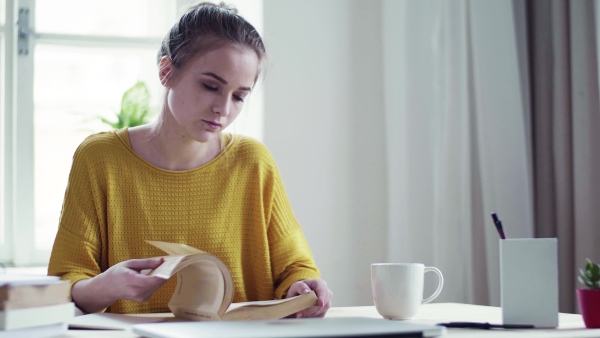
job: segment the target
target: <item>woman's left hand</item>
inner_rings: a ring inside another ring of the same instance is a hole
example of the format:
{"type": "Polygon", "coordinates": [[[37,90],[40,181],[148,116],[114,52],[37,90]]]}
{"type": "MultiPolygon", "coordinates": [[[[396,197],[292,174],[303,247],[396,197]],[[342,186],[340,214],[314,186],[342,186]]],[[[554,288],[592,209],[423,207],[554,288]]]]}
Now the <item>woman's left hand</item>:
{"type": "Polygon", "coordinates": [[[289,317],[296,318],[323,317],[331,306],[331,301],[333,294],[331,290],[327,287],[327,282],[321,279],[310,279],[308,280],[298,281],[291,285],[286,295],[286,298],[309,293],[312,289],[318,297],[318,305],[306,309],[295,314],[289,317]]]}

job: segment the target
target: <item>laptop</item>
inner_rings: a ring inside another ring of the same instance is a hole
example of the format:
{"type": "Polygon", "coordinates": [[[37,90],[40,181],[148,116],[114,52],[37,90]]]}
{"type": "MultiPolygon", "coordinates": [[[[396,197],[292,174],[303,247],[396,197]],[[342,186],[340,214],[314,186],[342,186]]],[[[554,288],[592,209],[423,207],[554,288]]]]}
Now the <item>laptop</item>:
{"type": "Polygon", "coordinates": [[[150,338],[188,338],[203,337],[220,338],[233,337],[256,338],[271,338],[275,337],[288,338],[337,337],[435,337],[446,333],[446,328],[440,326],[373,318],[357,317],[335,317],[327,318],[287,319],[264,321],[232,321],[172,322],[141,324],[133,325],[133,332],[150,338]]]}

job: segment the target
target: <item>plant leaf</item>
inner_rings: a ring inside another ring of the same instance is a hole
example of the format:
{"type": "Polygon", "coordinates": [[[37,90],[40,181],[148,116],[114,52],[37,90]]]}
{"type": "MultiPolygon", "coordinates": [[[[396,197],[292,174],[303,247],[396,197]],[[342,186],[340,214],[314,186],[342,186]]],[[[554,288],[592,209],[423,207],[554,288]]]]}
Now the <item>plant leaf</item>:
{"type": "Polygon", "coordinates": [[[148,123],[150,108],[150,93],[146,84],[142,81],[139,81],[135,84],[124,93],[121,100],[121,105],[119,113],[116,114],[117,122],[110,121],[101,117],[101,121],[115,129],[118,129],[126,127],[132,127],[148,123]]]}
{"type": "Polygon", "coordinates": [[[578,278],[579,282],[591,289],[600,289],[600,265],[594,263],[587,257],[586,262],[585,269],[579,268],[579,274],[578,278]]]}
{"type": "Polygon", "coordinates": [[[124,118],[125,127],[126,126],[132,127],[146,123],[144,117],[149,108],[149,98],[150,94],[148,88],[144,82],[139,81],[123,94],[120,113],[124,118]]]}

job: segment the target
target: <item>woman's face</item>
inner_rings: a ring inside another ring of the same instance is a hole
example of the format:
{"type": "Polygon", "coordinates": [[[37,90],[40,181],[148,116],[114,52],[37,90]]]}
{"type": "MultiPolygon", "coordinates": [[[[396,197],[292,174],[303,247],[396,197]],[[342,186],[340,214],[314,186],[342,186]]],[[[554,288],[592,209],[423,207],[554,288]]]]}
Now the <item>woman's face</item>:
{"type": "Polygon", "coordinates": [[[164,113],[171,114],[173,119],[165,119],[175,121],[176,127],[181,133],[181,137],[187,137],[199,142],[208,142],[235,120],[241,111],[245,100],[248,98],[258,73],[259,61],[256,53],[251,50],[235,46],[225,46],[209,52],[191,61],[176,83],[171,86],[166,82],[169,89],[167,98],[168,110],[164,113]]]}

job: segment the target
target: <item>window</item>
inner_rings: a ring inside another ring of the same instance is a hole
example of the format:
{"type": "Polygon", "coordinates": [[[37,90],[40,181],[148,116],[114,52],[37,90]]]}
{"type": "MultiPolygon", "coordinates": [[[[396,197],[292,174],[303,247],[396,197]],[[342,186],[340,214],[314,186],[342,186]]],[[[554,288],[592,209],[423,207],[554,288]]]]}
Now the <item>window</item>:
{"type": "MultiPolygon", "coordinates": [[[[157,78],[156,53],[163,37],[185,6],[196,1],[182,0],[106,0],[99,2],[71,0],[0,0],[0,131],[0,216],[0,261],[18,266],[43,265],[47,263],[56,232],[73,154],[80,142],[89,134],[112,129],[100,119],[116,120],[122,94],[139,80],[146,82],[151,92],[151,102],[155,107],[159,105],[162,88],[157,78]],[[19,22],[14,26],[7,26],[5,22],[19,22]]],[[[234,130],[261,138],[261,101],[259,88],[251,100],[252,119],[240,116],[241,125],[234,130]]],[[[238,0],[237,9],[261,31],[262,1],[238,0]]]]}
{"type": "Polygon", "coordinates": [[[10,17],[8,16],[9,10],[6,0],[0,0],[0,136],[0,232],[0,257],[5,257],[11,260],[11,247],[9,239],[10,233],[7,226],[8,217],[7,208],[7,192],[11,190],[4,189],[11,184],[7,178],[7,172],[8,162],[5,160],[10,153],[5,140],[10,137],[10,131],[8,127],[10,123],[10,116],[7,116],[8,107],[12,104],[10,101],[11,97],[6,95],[10,79],[10,74],[5,70],[10,69],[9,57],[8,59],[5,46],[9,45],[8,30],[6,23],[10,17]]]}

